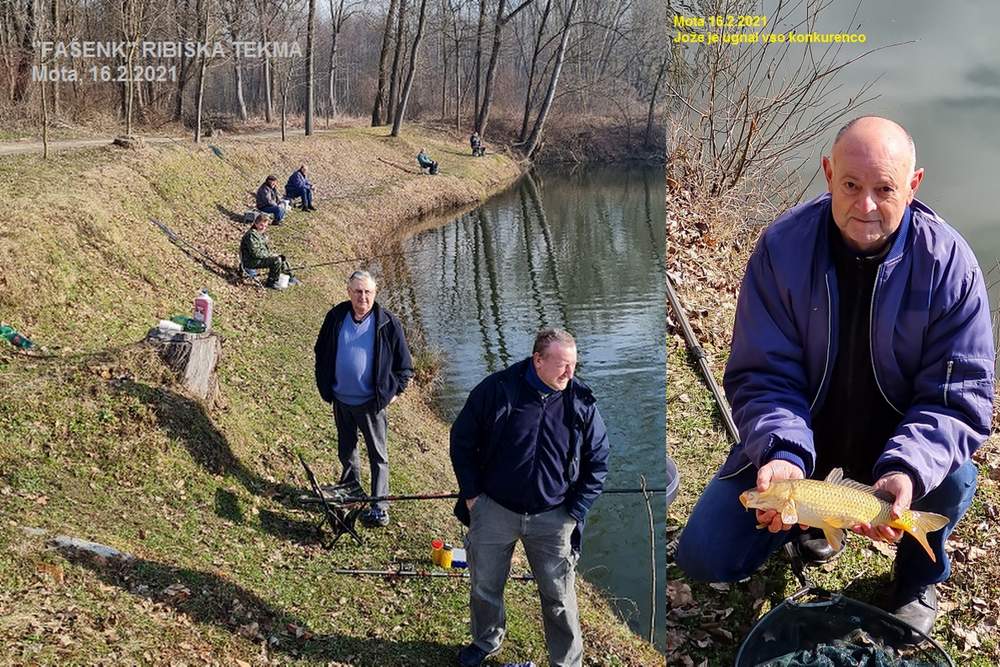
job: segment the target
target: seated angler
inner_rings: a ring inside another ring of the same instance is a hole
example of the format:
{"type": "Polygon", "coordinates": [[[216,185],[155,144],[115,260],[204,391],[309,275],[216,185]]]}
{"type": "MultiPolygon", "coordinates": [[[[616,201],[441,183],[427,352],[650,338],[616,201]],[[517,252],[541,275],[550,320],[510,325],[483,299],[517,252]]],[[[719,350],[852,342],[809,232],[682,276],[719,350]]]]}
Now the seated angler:
{"type": "Polygon", "coordinates": [[[275,253],[271,250],[266,232],[270,222],[270,215],[259,213],[251,227],[242,238],[240,246],[240,256],[243,269],[268,269],[268,275],[264,286],[275,289],[285,289],[278,286],[278,278],[280,274],[287,274],[290,278],[289,284],[299,284],[299,280],[291,276],[291,269],[284,256],[275,253]]]}
{"type": "Polygon", "coordinates": [[[481,156],[485,155],[485,147],[482,142],[480,135],[474,131],[470,137],[470,144],[473,156],[481,156]]]}
{"type": "Polygon", "coordinates": [[[421,170],[430,175],[436,175],[438,171],[438,163],[429,157],[424,148],[421,149],[416,158],[421,170]]]}
{"type": "Polygon", "coordinates": [[[287,199],[294,200],[301,197],[302,201],[302,211],[315,211],[313,204],[313,186],[307,177],[307,169],[305,165],[301,165],[296,171],[291,174],[285,187],[285,195],[287,199]]]}
{"type": "Polygon", "coordinates": [[[273,217],[275,226],[281,224],[286,211],[279,196],[276,188],[277,178],[273,175],[269,175],[256,192],[256,208],[263,213],[269,214],[273,217]]]}

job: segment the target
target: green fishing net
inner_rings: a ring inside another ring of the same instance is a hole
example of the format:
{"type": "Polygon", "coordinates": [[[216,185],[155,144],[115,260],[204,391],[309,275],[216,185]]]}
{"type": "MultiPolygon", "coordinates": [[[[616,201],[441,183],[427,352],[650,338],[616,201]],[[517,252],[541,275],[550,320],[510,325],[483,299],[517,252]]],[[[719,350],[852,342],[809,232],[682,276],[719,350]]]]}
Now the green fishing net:
{"type": "Polygon", "coordinates": [[[954,667],[954,663],[938,644],[920,635],[918,644],[913,630],[885,611],[838,594],[831,594],[815,589],[807,589],[786,600],[762,618],[744,640],[736,659],[736,667],[954,667]]]}

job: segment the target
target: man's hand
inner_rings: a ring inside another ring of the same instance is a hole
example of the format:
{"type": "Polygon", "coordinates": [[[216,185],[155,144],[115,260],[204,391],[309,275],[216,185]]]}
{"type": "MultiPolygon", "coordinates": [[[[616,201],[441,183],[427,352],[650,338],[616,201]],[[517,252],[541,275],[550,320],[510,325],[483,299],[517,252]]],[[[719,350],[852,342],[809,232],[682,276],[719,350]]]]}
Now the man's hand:
{"type": "MultiPolygon", "coordinates": [[[[778,458],[767,463],[758,470],[757,481],[757,490],[762,492],[767,490],[772,482],[787,480],[804,479],[804,471],[793,463],[778,458]]],[[[756,516],[758,525],[767,527],[770,532],[774,533],[792,528],[792,524],[784,524],[781,519],[781,513],[774,510],[756,510],[756,516]]]]}
{"type": "MultiPolygon", "coordinates": [[[[873,485],[876,491],[881,491],[890,496],[894,499],[891,510],[891,518],[899,519],[903,512],[909,509],[913,496],[913,480],[908,474],[901,472],[892,472],[883,476],[873,485]]],[[[870,538],[870,539],[891,542],[897,542],[902,536],[904,531],[886,526],[873,527],[870,523],[864,523],[851,527],[852,531],[870,538]]]]}
{"type": "Polygon", "coordinates": [[[477,501],[478,500],[478,496],[471,498],[465,500],[465,501],[467,508],[470,512],[477,501]]]}

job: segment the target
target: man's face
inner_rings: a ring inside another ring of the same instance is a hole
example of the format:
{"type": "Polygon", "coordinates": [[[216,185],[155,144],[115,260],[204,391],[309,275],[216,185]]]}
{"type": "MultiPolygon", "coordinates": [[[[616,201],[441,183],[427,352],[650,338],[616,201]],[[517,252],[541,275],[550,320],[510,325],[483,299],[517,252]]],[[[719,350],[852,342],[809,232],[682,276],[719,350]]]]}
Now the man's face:
{"type": "Polygon", "coordinates": [[[268,187],[273,188],[277,187],[276,186],[276,181],[272,180],[268,180],[267,183],[268,187]]]}
{"type": "Polygon", "coordinates": [[[911,156],[908,143],[873,135],[869,132],[843,137],[834,148],[831,157],[824,157],[822,163],[831,197],[832,213],[835,223],[848,246],[859,252],[869,254],[879,251],[900,225],[905,209],[912,201],[923,176],[923,169],[911,173],[911,156]]]}
{"type": "Polygon", "coordinates": [[[577,351],[574,345],[565,346],[557,341],[550,344],[543,353],[534,353],[532,358],[535,371],[544,384],[553,389],[559,391],[564,390],[574,376],[577,359],[577,351]]]}
{"type": "Polygon", "coordinates": [[[265,232],[269,225],[270,220],[266,216],[262,216],[261,218],[255,221],[254,228],[261,232],[265,232]]]}
{"type": "Polygon", "coordinates": [[[367,314],[371,309],[375,300],[376,288],[373,282],[367,279],[359,278],[351,281],[348,287],[348,294],[355,315],[360,318],[367,314]]]}

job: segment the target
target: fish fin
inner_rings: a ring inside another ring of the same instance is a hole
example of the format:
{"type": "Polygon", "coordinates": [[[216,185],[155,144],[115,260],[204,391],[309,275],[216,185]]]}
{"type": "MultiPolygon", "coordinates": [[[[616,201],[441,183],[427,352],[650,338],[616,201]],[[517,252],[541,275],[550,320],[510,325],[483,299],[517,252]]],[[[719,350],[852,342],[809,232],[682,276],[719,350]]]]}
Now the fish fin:
{"type": "Polygon", "coordinates": [[[827,476],[824,480],[825,482],[842,486],[870,493],[875,493],[874,487],[862,483],[849,478],[844,477],[842,468],[834,468],[827,476]]]}
{"type": "Polygon", "coordinates": [[[843,469],[838,467],[831,470],[827,477],[823,481],[830,483],[836,484],[840,482],[843,478],[843,469]]]}
{"type": "Polygon", "coordinates": [[[781,519],[784,524],[791,525],[798,522],[798,516],[794,501],[790,500],[781,507],[781,519]]]}
{"type": "Polygon", "coordinates": [[[824,526],[822,529],[826,540],[835,551],[839,551],[842,547],[844,536],[844,530],[830,526],[824,526]]]}
{"type": "Polygon", "coordinates": [[[898,526],[894,526],[902,529],[916,539],[930,557],[932,561],[936,563],[936,558],[927,540],[927,534],[944,528],[948,523],[949,519],[942,515],[928,512],[910,511],[910,519],[908,523],[898,520],[898,526]]]}
{"type": "Polygon", "coordinates": [[[826,531],[827,527],[838,529],[849,528],[857,523],[850,518],[842,516],[824,516],[822,518],[825,525],[820,527],[826,531]]]}

